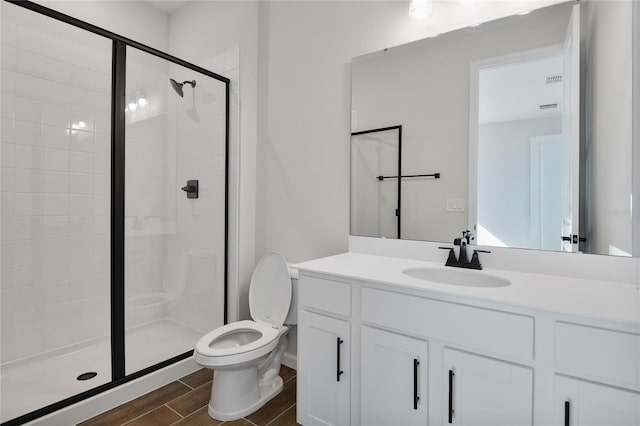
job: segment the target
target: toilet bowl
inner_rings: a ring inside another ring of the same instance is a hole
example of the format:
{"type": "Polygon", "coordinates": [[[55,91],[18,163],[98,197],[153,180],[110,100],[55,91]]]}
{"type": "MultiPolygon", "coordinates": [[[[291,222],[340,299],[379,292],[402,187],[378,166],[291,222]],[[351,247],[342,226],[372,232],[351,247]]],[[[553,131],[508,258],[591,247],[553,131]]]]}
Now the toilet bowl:
{"type": "Polygon", "coordinates": [[[252,320],[244,320],[224,325],[206,334],[197,342],[194,352],[195,361],[200,365],[214,370],[214,377],[208,411],[209,415],[216,419],[225,421],[239,419],[253,413],[278,394],[283,389],[283,381],[279,374],[282,357],[286,349],[288,326],[284,325],[285,321],[290,325],[295,324],[295,315],[288,315],[291,306],[292,282],[286,262],[278,253],[268,253],[260,259],[251,279],[249,294],[249,304],[252,320]]]}

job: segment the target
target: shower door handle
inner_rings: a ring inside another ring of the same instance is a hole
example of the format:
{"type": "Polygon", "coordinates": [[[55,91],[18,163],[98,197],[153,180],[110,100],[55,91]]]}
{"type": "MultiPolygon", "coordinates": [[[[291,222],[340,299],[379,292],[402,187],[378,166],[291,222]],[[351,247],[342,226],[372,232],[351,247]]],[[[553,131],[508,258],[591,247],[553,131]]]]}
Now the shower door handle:
{"type": "Polygon", "coordinates": [[[187,198],[192,199],[197,199],[199,196],[199,181],[197,180],[188,180],[186,185],[180,189],[186,192],[187,198]]]}

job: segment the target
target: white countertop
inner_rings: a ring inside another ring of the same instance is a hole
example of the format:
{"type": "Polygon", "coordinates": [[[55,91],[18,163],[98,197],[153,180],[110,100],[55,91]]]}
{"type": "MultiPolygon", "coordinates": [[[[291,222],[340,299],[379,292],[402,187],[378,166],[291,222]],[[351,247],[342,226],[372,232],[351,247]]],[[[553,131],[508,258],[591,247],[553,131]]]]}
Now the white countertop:
{"type": "Polygon", "coordinates": [[[440,263],[354,253],[345,253],[292,265],[302,271],[321,273],[413,289],[420,289],[435,293],[463,297],[584,317],[640,325],[640,286],[635,284],[623,284],[619,283],[486,268],[482,271],[472,271],[465,269],[471,273],[485,273],[511,280],[511,285],[505,287],[483,288],[442,284],[411,277],[402,273],[403,269],[425,267],[445,267],[440,263]]]}

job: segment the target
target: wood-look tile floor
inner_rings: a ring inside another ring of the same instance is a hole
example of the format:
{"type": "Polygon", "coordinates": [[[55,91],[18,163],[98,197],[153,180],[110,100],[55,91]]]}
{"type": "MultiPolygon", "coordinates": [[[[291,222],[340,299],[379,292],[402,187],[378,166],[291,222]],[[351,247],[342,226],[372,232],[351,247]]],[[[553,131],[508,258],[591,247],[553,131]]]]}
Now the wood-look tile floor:
{"type": "Polygon", "coordinates": [[[208,416],[207,408],[210,396],[213,370],[202,369],[133,400],[81,423],[82,426],[116,426],[120,425],[135,426],[215,426],[223,424],[227,426],[286,426],[297,425],[296,418],[296,371],[283,365],[280,374],[284,382],[284,388],[281,393],[256,412],[240,420],[225,422],[215,420],[208,416]]]}

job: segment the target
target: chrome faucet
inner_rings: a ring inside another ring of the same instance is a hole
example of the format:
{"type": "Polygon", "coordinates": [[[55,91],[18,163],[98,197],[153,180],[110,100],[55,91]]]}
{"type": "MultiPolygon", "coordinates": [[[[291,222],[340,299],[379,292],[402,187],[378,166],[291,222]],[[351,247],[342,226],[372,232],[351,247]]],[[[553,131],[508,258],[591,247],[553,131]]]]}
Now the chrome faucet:
{"type": "Polygon", "coordinates": [[[439,247],[439,249],[449,250],[449,254],[445,264],[447,266],[481,270],[483,265],[480,262],[478,253],[492,253],[487,250],[474,249],[471,261],[468,260],[467,251],[467,246],[471,239],[471,232],[468,230],[462,232],[462,237],[454,239],[453,246],[459,246],[459,254],[457,259],[456,257],[454,247],[439,247]]]}

